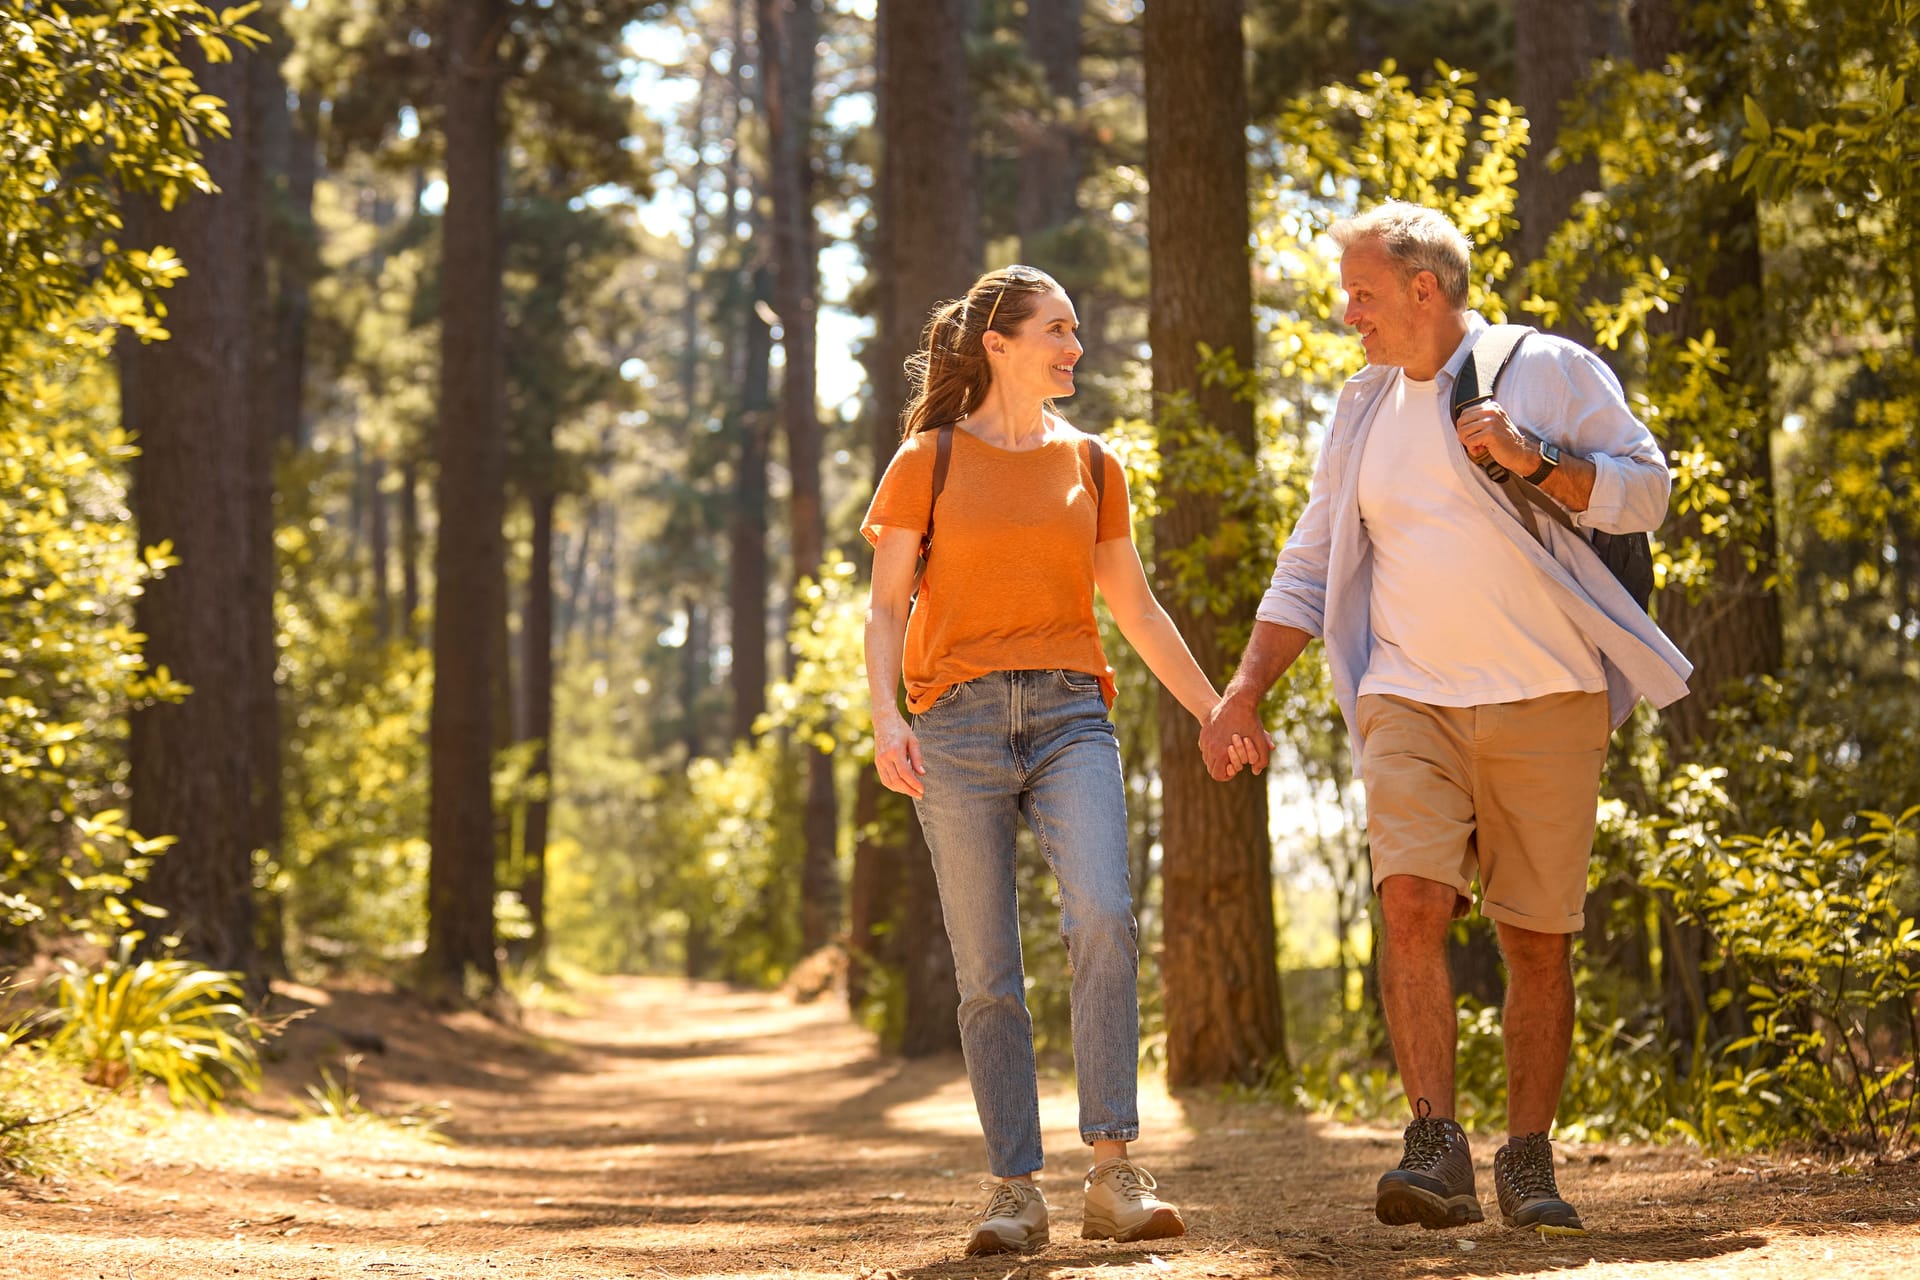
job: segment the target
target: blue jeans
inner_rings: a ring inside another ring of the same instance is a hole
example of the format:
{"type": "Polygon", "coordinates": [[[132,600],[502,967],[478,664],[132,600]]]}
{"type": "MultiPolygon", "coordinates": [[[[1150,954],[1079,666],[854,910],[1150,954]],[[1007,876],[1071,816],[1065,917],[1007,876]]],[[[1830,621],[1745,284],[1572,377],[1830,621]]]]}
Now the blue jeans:
{"type": "Polygon", "coordinates": [[[1137,1139],[1138,969],[1137,925],[1132,911],[1124,788],[1117,742],[1097,681],[1092,675],[1055,669],[996,672],[951,688],[913,721],[926,768],[924,796],[915,803],[929,846],[959,981],[959,1031],[993,1175],[1006,1178],[1036,1172],[1043,1166],[1034,1045],[1026,1002],[1015,872],[1016,821],[1024,812],[1060,887],[1063,935],[1072,972],[1071,1006],[1081,1134],[1085,1141],[1137,1139]]]}

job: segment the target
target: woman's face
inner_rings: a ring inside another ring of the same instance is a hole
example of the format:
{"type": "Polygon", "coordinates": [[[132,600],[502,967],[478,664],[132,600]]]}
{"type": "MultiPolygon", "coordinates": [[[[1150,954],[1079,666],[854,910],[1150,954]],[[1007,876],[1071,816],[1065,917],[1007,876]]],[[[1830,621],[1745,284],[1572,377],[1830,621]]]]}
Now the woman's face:
{"type": "Polygon", "coordinates": [[[1046,398],[1061,398],[1074,394],[1074,367],[1084,350],[1076,334],[1079,324],[1072,302],[1056,288],[1036,297],[1034,308],[1011,335],[993,335],[1002,341],[988,345],[995,377],[1010,391],[1046,398]]]}

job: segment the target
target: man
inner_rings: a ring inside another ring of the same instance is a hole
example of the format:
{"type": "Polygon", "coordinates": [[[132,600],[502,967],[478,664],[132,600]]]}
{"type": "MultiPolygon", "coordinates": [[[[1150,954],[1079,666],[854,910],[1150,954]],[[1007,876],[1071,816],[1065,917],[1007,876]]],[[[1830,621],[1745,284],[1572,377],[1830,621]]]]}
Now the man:
{"type": "Polygon", "coordinates": [[[1493,1161],[1496,1196],[1508,1226],[1583,1233],[1580,1215],[1558,1194],[1548,1136],[1562,1088],[1574,1013],[1569,937],[1582,927],[1587,871],[1608,737],[1642,696],[1660,707],[1684,695],[1689,665],[1591,550],[1585,529],[1621,533],[1654,529],[1666,512],[1671,479],[1656,440],[1629,412],[1617,381],[1602,363],[1577,345],[1537,333],[1520,344],[1490,400],[1449,421],[1452,384],[1487,322],[1468,309],[1469,242],[1438,212],[1395,201],[1335,226],[1348,324],[1358,331],[1370,364],[1344,386],[1302,516],[1283,549],[1241,666],[1200,739],[1211,773],[1224,779],[1235,769],[1234,734],[1248,742],[1256,773],[1268,762],[1257,703],[1315,636],[1326,640],[1333,682],[1367,790],[1373,883],[1382,907],[1381,995],[1397,1063],[1413,1113],[1400,1166],[1379,1179],[1375,1211],[1381,1222],[1437,1228],[1482,1220],[1469,1147],[1454,1117],[1455,1014],[1445,946],[1450,921],[1466,914],[1477,878],[1480,913],[1494,920],[1509,974],[1504,1019],[1511,1138],[1493,1161]],[[1582,532],[1539,518],[1535,538],[1504,492],[1474,464],[1490,458],[1538,487],[1582,532]]]}

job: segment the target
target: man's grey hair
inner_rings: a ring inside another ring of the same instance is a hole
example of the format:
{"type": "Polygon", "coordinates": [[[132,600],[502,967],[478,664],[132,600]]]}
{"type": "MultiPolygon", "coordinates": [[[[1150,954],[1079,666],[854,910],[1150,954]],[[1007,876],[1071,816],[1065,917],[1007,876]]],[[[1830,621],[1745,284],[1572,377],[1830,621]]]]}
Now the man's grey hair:
{"type": "Polygon", "coordinates": [[[1328,231],[1343,253],[1362,242],[1377,241],[1391,258],[1403,281],[1409,281],[1422,269],[1434,273],[1444,300],[1457,309],[1467,307],[1471,248],[1469,240],[1446,216],[1433,209],[1394,199],[1351,218],[1339,220],[1328,231]]]}

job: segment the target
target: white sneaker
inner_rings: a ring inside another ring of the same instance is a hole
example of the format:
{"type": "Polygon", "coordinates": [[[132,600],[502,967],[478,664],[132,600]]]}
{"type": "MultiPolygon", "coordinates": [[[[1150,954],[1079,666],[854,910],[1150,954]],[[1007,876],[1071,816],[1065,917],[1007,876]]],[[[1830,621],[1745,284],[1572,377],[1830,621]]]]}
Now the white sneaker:
{"type": "Polygon", "coordinates": [[[992,1193],[986,1206],[975,1222],[965,1251],[968,1256],[1008,1252],[1024,1252],[1038,1249],[1049,1243],[1048,1206],[1038,1186],[1026,1181],[990,1182],[981,1183],[982,1189],[991,1189],[992,1193]]]}
{"type": "Polygon", "coordinates": [[[1095,1166],[1086,1177],[1082,1237],[1089,1239],[1110,1239],[1125,1242],[1183,1236],[1187,1229],[1178,1209],[1153,1195],[1158,1186],[1153,1176],[1125,1159],[1112,1159],[1095,1166]]]}

